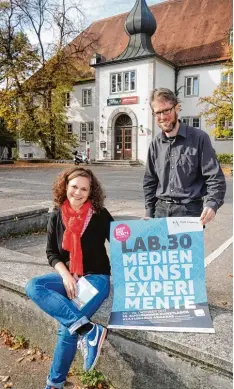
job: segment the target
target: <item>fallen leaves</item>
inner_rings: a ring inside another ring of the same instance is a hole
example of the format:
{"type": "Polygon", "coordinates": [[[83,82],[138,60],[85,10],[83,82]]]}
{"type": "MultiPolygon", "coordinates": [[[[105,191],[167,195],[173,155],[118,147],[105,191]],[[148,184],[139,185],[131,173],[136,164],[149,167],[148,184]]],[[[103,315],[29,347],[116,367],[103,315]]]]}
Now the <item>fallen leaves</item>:
{"type": "MultiPolygon", "coordinates": [[[[51,359],[51,358],[36,348],[28,348],[28,343],[23,336],[14,336],[4,329],[0,329],[0,335],[1,345],[5,345],[5,346],[14,357],[15,354],[15,363],[20,364],[19,370],[26,369],[28,365],[32,363],[36,365],[33,369],[37,368],[37,361],[39,367],[39,362],[51,359]]],[[[14,379],[9,375],[0,376],[0,388],[6,389],[15,388],[14,379]]],[[[9,370],[8,373],[12,373],[9,370]]]]}
{"type": "Polygon", "coordinates": [[[7,332],[8,331],[2,330],[0,333],[1,338],[2,336],[3,341],[6,346],[13,347],[15,344],[14,337],[7,332]]]}
{"type": "Polygon", "coordinates": [[[7,382],[10,378],[10,376],[0,376],[0,381],[4,383],[5,382],[7,382]]]}
{"type": "Polygon", "coordinates": [[[11,388],[13,387],[13,383],[10,382],[4,385],[4,389],[11,388]]]}
{"type": "Polygon", "coordinates": [[[24,349],[28,347],[28,343],[23,336],[17,336],[15,337],[5,330],[0,330],[0,336],[3,340],[4,344],[9,347],[10,350],[13,351],[20,349],[24,349]]]}
{"type": "Polygon", "coordinates": [[[12,382],[6,382],[9,381],[10,377],[11,376],[0,376],[0,380],[3,384],[4,382],[4,389],[10,388],[14,387],[13,386],[12,382]]]}
{"type": "Polygon", "coordinates": [[[24,361],[24,357],[21,357],[15,361],[18,363],[20,363],[23,359],[24,361]]]}

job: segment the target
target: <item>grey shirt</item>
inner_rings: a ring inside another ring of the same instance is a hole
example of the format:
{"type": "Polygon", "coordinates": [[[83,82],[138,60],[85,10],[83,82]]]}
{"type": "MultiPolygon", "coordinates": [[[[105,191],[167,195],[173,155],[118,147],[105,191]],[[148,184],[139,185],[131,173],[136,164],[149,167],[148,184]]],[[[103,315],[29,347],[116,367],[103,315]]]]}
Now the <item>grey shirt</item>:
{"type": "Polygon", "coordinates": [[[188,126],[181,122],[179,130],[176,136],[172,141],[167,138],[163,132],[157,135],[152,141],[149,148],[146,167],[143,184],[145,199],[146,216],[153,217],[155,212],[155,206],[158,199],[171,200],[191,200],[204,198],[204,206],[210,207],[216,212],[219,207],[223,204],[226,190],[226,185],[224,175],[217,160],[208,134],[199,129],[188,126]]]}

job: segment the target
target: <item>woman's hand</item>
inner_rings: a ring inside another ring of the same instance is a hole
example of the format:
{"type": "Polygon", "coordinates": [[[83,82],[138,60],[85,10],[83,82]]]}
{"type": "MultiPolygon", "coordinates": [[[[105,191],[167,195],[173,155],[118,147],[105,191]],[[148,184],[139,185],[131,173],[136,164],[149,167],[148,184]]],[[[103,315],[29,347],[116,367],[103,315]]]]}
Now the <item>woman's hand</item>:
{"type": "Polygon", "coordinates": [[[78,290],[77,286],[77,282],[73,276],[69,273],[66,274],[62,276],[64,286],[66,290],[68,298],[71,299],[75,298],[77,296],[78,290]]]}
{"type": "Polygon", "coordinates": [[[59,273],[63,280],[63,282],[65,289],[67,293],[68,298],[71,299],[75,298],[77,296],[78,292],[77,283],[76,285],[77,280],[72,276],[67,268],[64,263],[60,262],[58,262],[55,266],[56,271],[59,273]]]}

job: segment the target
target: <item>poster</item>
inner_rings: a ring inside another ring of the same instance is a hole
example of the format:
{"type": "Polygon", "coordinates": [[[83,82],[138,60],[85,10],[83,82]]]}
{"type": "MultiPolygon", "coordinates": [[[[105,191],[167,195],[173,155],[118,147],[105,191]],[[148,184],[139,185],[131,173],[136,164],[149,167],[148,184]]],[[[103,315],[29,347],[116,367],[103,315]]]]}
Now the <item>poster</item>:
{"type": "Polygon", "coordinates": [[[115,221],[111,223],[110,246],[110,255],[114,289],[114,296],[112,310],[109,322],[108,328],[115,328],[179,332],[197,332],[214,333],[213,325],[208,308],[205,281],[204,254],[204,237],[203,228],[198,218],[192,217],[164,218],[145,220],[115,221]]]}

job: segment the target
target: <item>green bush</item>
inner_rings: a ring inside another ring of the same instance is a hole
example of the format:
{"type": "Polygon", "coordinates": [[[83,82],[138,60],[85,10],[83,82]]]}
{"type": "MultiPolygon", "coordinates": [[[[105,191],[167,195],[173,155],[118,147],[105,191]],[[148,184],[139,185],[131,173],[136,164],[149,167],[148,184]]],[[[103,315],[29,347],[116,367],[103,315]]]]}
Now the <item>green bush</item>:
{"type": "Polygon", "coordinates": [[[18,160],[19,158],[19,156],[17,148],[12,148],[12,156],[13,160],[18,160]]]}
{"type": "Polygon", "coordinates": [[[219,163],[224,164],[233,164],[233,154],[230,154],[224,153],[222,154],[217,154],[217,158],[219,162],[219,163]]]}
{"type": "Polygon", "coordinates": [[[103,374],[94,369],[93,371],[83,373],[81,377],[80,376],[81,380],[82,384],[83,384],[89,387],[90,389],[93,388],[95,389],[98,385],[101,387],[107,386],[107,384],[103,375],[103,374]]]}

